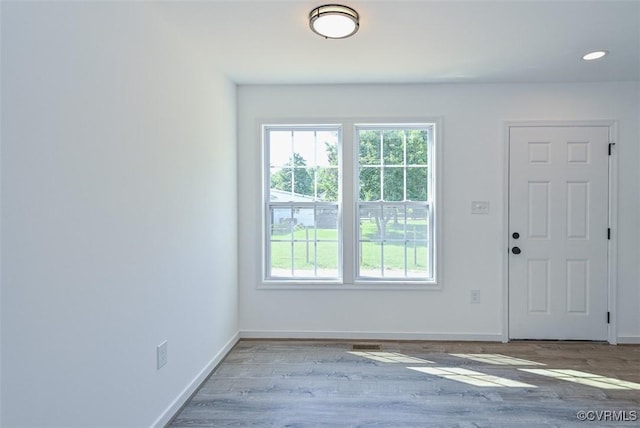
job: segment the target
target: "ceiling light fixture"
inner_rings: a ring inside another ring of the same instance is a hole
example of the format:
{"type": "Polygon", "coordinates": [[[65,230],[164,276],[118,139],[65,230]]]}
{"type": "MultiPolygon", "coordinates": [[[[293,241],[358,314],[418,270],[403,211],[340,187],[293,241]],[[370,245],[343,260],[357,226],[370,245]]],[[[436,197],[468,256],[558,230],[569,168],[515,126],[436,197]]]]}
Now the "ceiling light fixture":
{"type": "Polygon", "coordinates": [[[583,55],[582,59],[586,61],[596,60],[601,58],[607,55],[609,51],[603,50],[598,50],[600,51],[595,51],[587,53],[588,54],[583,55]]]}
{"type": "Polygon", "coordinates": [[[359,14],[353,9],[346,6],[335,4],[327,4],[316,8],[311,11],[309,15],[309,25],[313,32],[325,38],[338,39],[346,38],[351,36],[357,32],[359,28],[359,14]]]}

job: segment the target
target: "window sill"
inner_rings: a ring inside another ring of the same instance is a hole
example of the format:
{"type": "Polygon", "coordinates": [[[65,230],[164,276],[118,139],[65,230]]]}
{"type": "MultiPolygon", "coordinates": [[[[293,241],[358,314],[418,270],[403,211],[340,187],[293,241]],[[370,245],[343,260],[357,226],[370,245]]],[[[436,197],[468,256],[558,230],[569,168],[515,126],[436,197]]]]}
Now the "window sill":
{"type": "Polygon", "coordinates": [[[256,288],[260,290],[316,290],[363,291],[425,291],[438,291],[442,289],[442,286],[434,282],[413,282],[409,281],[397,282],[367,281],[357,281],[353,283],[344,283],[336,281],[325,281],[321,282],[315,281],[296,281],[286,282],[273,280],[275,281],[265,281],[259,284],[256,288]]]}

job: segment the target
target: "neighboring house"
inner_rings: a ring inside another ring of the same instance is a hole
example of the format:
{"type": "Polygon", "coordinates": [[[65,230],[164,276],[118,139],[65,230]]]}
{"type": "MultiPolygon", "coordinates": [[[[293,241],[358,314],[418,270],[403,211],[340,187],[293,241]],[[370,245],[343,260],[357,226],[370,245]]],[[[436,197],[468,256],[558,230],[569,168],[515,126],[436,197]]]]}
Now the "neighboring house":
{"type": "MultiPolygon", "coordinates": [[[[270,198],[271,202],[314,202],[314,198],[310,196],[274,189],[270,189],[270,198]]],[[[298,226],[311,227],[315,225],[313,208],[303,209],[305,208],[295,208],[293,214],[293,225],[298,226]]],[[[287,207],[282,209],[274,209],[272,212],[272,224],[275,225],[291,223],[291,213],[287,207]]]]}
{"type": "MultiPolygon", "coordinates": [[[[281,225],[293,224],[293,226],[310,227],[314,226],[320,229],[337,229],[337,208],[315,207],[315,220],[314,217],[314,207],[294,207],[293,220],[291,223],[291,213],[288,206],[280,209],[274,209],[272,213],[272,224],[276,226],[281,225]]],[[[317,201],[313,197],[296,193],[274,189],[270,189],[270,198],[271,202],[313,202],[317,201]]]]}

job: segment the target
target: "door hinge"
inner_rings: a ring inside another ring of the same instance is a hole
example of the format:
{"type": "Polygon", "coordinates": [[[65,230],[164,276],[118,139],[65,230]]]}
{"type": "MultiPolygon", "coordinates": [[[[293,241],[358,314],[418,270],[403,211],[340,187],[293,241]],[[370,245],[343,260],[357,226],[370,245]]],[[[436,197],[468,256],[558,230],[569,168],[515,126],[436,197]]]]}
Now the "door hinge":
{"type": "Polygon", "coordinates": [[[610,142],[608,145],[608,155],[611,156],[612,154],[612,146],[616,145],[615,144],[614,142],[610,142]]]}
{"type": "Polygon", "coordinates": [[[607,239],[610,240],[611,238],[611,228],[608,228],[607,231],[607,239]]]}
{"type": "Polygon", "coordinates": [[[607,312],[607,324],[610,324],[610,312],[607,312]]]}

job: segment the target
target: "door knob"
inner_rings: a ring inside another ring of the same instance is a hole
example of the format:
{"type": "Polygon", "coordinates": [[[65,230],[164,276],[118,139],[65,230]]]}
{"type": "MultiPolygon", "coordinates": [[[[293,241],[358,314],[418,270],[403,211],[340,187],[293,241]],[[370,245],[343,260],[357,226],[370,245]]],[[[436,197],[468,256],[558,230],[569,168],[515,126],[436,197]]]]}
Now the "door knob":
{"type": "Polygon", "coordinates": [[[512,249],[512,253],[517,255],[521,253],[521,249],[518,247],[513,247],[512,249]]]}
{"type": "Polygon", "coordinates": [[[512,235],[513,239],[518,239],[520,236],[521,235],[517,232],[514,232],[512,235]]]}

